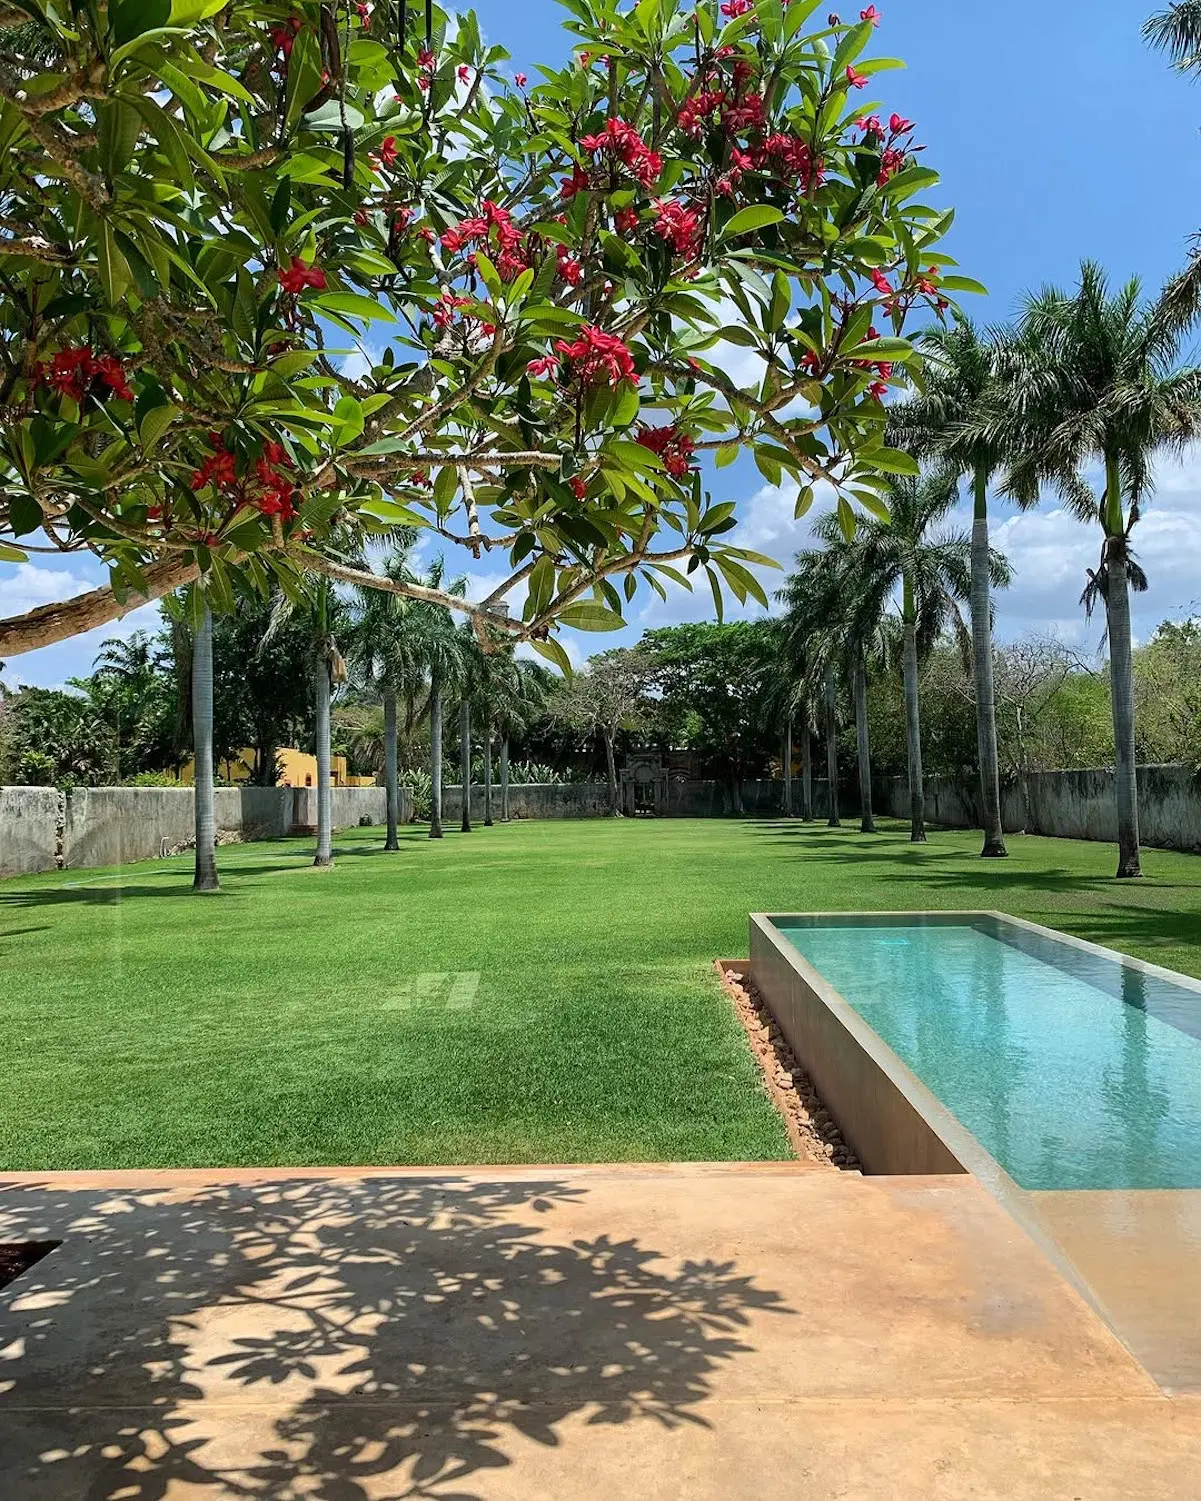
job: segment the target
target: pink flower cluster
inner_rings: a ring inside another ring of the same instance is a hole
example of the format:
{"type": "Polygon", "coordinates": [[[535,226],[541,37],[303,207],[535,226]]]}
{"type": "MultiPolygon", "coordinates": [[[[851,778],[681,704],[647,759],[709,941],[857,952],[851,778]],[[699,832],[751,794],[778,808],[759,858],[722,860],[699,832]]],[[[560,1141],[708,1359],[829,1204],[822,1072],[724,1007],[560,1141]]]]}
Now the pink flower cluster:
{"type": "Polygon", "coordinates": [[[479,215],[465,219],[441,236],[442,248],[453,255],[471,245],[478,245],[491,251],[495,237],[495,260],[498,272],[504,281],[513,280],[528,264],[521,231],[516,225],[509,211],[490,200],[483,200],[479,215]]]}
{"type": "Polygon", "coordinates": [[[695,445],[693,439],[674,425],[660,427],[640,426],[635,437],[635,441],[661,457],[668,474],[676,478],[685,478],[691,471],[695,445]]]}
{"type": "Polygon", "coordinates": [[[689,260],[694,259],[700,249],[700,216],[697,210],[686,206],[677,200],[662,200],[656,206],[656,216],[652,225],[653,232],[669,244],[676,255],[689,260]]]}
{"type": "Polygon", "coordinates": [[[886,128],[877,115],[858,120],[857,125],[869,143],[881,147],[881,165],[877,181],[881,187],[904,167],[912,147],[908,140],[914,129],[914,124],[897,113],[893,113],[886,128]]]}
{"type": "Polygon", "coordinates": [[[620,338],[595,326],[589,325],[581,329],[575,341],[557,340],[554,347],[556,354],[544,356],[529,362],[526,369],[529,375],[539,378],[554,374],[562,362],[567,362],[566,379],[576,379],[585,388],[601,384],[612,386],[622,383],[637,384],[637,377],[631,352],[620,338]]]}
{"type": "MultiPolygon", "coordinates": [[[[611,116],[601,132],[580,138],[580,149],[593,157],[605,157],[621,166],[644,189],[649,191],[657,182],[662,173],[663,165],[661,155],[647,146],[636,129],[620,119],[611,116]]],[[[583,186],[588,185],[586,174],[583,186]]],[[[572,191],[580,191],[576,185],[572,191]]]]}
{"type": "Polygon", "coordinates": [[[194,493],[211,486],[238,504],[251,503],[265,516],[277,516],[286,522],[296,515],[300,498],[293,479],[286,471],[292,468],[292,462],[282,444],[271,439],[264,443],[261,455],[253,465],[253,479],[244,481],[239,478],[236,457],[226,446],[219,431],[208,434],[212,451],[191,477],[190,486],[194,493]]]}
{"type": "Polygon", "coordinates": [[[61,395],[68,395],[80,403],[89,393],[102,400],[111,395],[126,401],[134,401],[134,394],[129,385],[123,364],[116,355],[96,355],[92,346],[68,346],[57,352],[47,361],[38,362],[33,371],[34,384],[46,384],[61,395]]]}

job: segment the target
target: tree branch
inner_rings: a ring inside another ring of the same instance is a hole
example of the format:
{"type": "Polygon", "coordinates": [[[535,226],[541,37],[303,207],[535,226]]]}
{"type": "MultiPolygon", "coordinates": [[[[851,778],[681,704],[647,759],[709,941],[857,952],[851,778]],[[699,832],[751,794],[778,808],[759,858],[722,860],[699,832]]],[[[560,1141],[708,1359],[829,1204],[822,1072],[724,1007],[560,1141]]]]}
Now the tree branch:
{"type": "Polygon", "coordinates": [[[199,566],[189,560],[179,560],[149,568],[145,575],[147,587],[120,600],[110,585],[64,601],[43,605],[21,615],[0,621],[0,659],[16,656],[66,639],[112,621],[199,578],[199,566]]]}

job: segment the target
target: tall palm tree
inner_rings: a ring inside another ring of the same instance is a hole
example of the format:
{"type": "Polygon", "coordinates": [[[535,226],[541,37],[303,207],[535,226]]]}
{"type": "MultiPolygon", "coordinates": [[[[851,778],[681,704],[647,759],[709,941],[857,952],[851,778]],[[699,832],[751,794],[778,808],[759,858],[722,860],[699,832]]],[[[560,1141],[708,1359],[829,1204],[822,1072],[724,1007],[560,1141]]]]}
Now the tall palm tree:
{"type": "Polygon", "coordinates": [[[332,781],[331,706],[334,686],[347,681],[348,669],[339,647],[339,640],[349,628],[348,608],[325,575],[308,574],[304,579],[305,591],[298,601],[282,591],[274,598],[270,620],[264,633],[264,643],[270,642],[297,613],[309,636],[309,656],[314,698],[315,720],[315,751],[317,766],[317,841],[313,865],[323,869],[332,868],[332,781]]]}
{"type": "Polygon", "coordinates": [[[1143,35],[1151,45],[1168,52],[1175,66],[1183,71],[1196,71],[1201,68],[1201,0],[1174,0],[1166,9],[1154,15],[1144,24],[1143,35]]]}
{"type": "Polygon", "coordinates": [[[545,717],[547,704],[556,676],[537,662],[515,657],[509,649],[505,652],[506,670],[498,674],[490,688],[490,706],[496,733],[499,738],[500,818],[501,823],[510,821],[510,740],[514,732],[520,733],[545,717]]]}
{"type": "Polygon", "coordinates": [[[995,709],[988,490],[1011,445],[1008,433],[982,430],[979,418],[992,404],[1009,336],[999,331],[983,334],[966,318],[950,327],[938,326],[924,332],[923,392],[889,410],[894,443],[933,459],[954,478],[969,477],[973,496],[970,605],[973,683],[976,707],[978,760],[984,840],[982,857],[1007,856],[1001,820],[999,763],[995,709]]]}
{"type": "Polygon", "coordinates": [[[1152,464],[1156,454],[1182,452],[1201,435],[1201,368],[1181,364],[1182,344],[1199,311],[1195,265],[1168,284],[1154,300],[1145,301],[1137,278],[1112,291],[1101,266],[1085,261],[1075,292],[1049,287],[1027,299],[995,415],[981,424],[985,436],[1007,433],[1013,445],[1005,488],[1023,507],[1037,504],[1043,485],[1051,486],[1078,520],[1101,528],[1100,562],[1089,574],[1082,600],[1087,610],[1105,604],[1109,648],[1119,842],[1118,878],[1137,877],[1141,872],[1137,795],[1130,590],[1143,591],[1148,582],[1134,555],[1130,538],[1154,487],[1152,464]],[[1099,491],[1083,475],[1091,464],[1102,470],[1099,491]]]}
{"type": "MultiPolygon", "coordinates": [[[[415,699],[414,688],[423,677],[410,618],[412,602],[400,596],[375,589],[362,588],[357,591],[348,655],[353,673],[369,691],[379,692],[383,709],[384,753],[384,782],[386,793],[386,851],[398,851],[399,786],[398,771],[398,702],[406,694],[411,707],[415,699]]],[[[381,571],[396,582],[412,578],[411,555],[417,533],[400,529],[393,534],[392,545],[381,565],[381,571]]]]}
{"type": "Polygon", "coordinates": [[[220,888],[215,858],[215,834],[216,830],[213,749],[213,688],[212,615],[207,601],[201,601],[199,622],[194,631],[191,682],[193,738],[193,777],[195,820],[195,860],[193,890],[199,892],[214,892],[220,888]]]}
{"type": "MultiPolygon", "coordinates": [[[[407,620],[411,629],[415,659],[428,679],[428,705],[430,740],[431,806],[429,838],[442,838],[444,705],[446,696],[457,691],[465,670],[463,649],[464,639],[446,608],[423,601],[410,604],[407,620]]],[[[423,581],[427,586],[461,596],[465,595],[467,585],[465,576],[447,581],[444,561],[440,555],[433,562],[423,581]]]]}

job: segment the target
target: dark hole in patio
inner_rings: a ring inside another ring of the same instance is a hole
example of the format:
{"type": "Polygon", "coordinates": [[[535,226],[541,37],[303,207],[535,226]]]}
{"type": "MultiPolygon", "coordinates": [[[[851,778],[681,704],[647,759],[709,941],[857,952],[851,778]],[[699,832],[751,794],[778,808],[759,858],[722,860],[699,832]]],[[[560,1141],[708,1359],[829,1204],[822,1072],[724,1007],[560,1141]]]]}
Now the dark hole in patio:
{"type": "Polygon", "coordinates": [[[12,1243],[0,1243],[0,1287],[1,1289],[62,1244],[60,1240],[47,1240],[12,1243]]]}

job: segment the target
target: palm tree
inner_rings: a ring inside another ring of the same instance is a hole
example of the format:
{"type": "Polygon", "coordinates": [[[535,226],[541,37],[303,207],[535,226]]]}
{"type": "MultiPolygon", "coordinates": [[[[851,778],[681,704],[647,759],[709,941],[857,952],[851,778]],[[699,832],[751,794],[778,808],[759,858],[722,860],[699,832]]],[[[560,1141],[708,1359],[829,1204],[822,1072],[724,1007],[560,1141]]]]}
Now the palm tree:
{"type": "MultiPolygon", "coordinates": [[[[444,704],[446,694],[455,692],[465,670],[462,633],[457,630],[448,610],[441,606],[421,601],[410,604],[407,618],[412,634],[414,659],[428,678],[428,705],[430,740],[431,805],[429,838],[443,838],[442,817],[444,704]]],[[[438,556],[423,581],[427,586],[461,596],[466,592],[466,577],[447,582],[444,560],[438,556]]]]}
{"type": "Polygon", "coordinates": [[[1104,602],[1109,647],[1119,841],[1118,878],[1141,874],[1137,795],[1130,590],[1144,591],[1148,582],[1133,553],[1130,537],[1154,488],[1152,462],[1157,453],[1182,453],[1201,433],[1201,368],[1180,365],[1181,343],[1199,313],[1196,265],[1169,283],[1153,301],[1145,302],[1137,278],[1112,292],[1102,267],[1085,261],[1075,292],[1049,287],[1027,299],[996,411],[980,423],[985,437],[1010,434],[1011,460],[1004,487],[1022,507],[1037,504],[1043,485],[1051,485],[1078,520],[1101,528],[1101,552],[1097,570],[1090,570],[1082,601],[1088,611],[1104,602]],[[1082,471],[1096,463],[1103,473],[1099,493],[1086,481],[1082,471]]]}
{"type": "Polygon", "coordinates": [[[201,600],[199,625],[194,629],[191,683],[193,738],[193,770],[195,833],[195,861],[193,891],[214,892],[220,888],[215,858],[215,833],[216,829],[213,755],[213,686],[212,615],[207,600],[201,600]]]}
{"type": "Polygon", "coordinates": [[[298,612],[308,634],[315,714],[315,748],[317,767],[317,844],[313,864],[320,869],[332,868],[331,704],[334,686],[345,681],[349,674],[337,641],[348,624],[347,608],[327,576],[312,574],[305,578],[306,591],[300,604],[282,590],[275,598],[263,641],[267,645],[283,628],[284,624],[298,612]]]}
{"type": "Polygon", "coordinates": [[[1011,446],[1008,433],[982,434],[978,417],[993,403],[998,373],[1009,339],[1002,331],[984,335],[966,318],[951,327],[938,326],[924,332],[923,392],[889,411],[894,443],[932,459],[952,477],[970,477],[973,499],[970,602],[973,682],[976,707],[978,758],[985,857],[1004,857],[1008,854],[1001,823],[999,762],[996,723],[993,652],[988,487],[1011,446]]]}
{"type": "Polygon", "coordinates": [[[1174,0],[1167,9],[1152,16],[1144,25],[1143,35],[1151,45],[1168,52],[1175,66],[1183,71],[1195,71],[1201,68],[1201,0],[1174,0]]]}
{"type": "Polygon", "coordinates": [[[500,819],[502,823],[510,821],[509,791],[510,787],[510,741],[512,733],[527,729],[546,715],[546,707],[555,679],[554,675],[539,663],[515,657],[510,650],[505,652],[506,670],[498,674],[490,689],[490,707],[495,731],[499,738],[500,802],[500,819]]]}
{"type": "MultiPolygon", "coordinates": [[[[356,599],[348,656],[353,671],[367,690],[379,693],[383,709],[384,775],[387,826],[385,851],[398,851],[399,786],[398,773],[398,702],[401,695],[407,694],[411,712],[415,697],[413,689],[423,678],[410,619],[412,602],[400,596],[375,589],[360,588],[356,599]]],[[[416,532],[398,529],[380,571],[396,582],[413,578],[410,562],[416,532]]]]}

